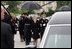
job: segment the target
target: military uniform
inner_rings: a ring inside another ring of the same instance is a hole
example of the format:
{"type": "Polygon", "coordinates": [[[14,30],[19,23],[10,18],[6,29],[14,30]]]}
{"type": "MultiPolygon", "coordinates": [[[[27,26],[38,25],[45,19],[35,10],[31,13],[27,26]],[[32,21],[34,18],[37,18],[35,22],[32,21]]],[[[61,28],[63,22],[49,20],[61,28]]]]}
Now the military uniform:
{"type": "Polygon", "coordinates": [[[48,21],[47,19],[41,18],[39,21],[39,28],[40,32],[39,30],[40,33],[41,39],[44,33],[44,31],[48,21]]]}
{"type": "Polygon", "coordinates": [[[31,29],[31,24],[32,22],[30,18],[25,17],[24,24],[24,34],[26,45],[30,45],[29,44],[31,41],[31,34],[32,36],[31,29]]]}

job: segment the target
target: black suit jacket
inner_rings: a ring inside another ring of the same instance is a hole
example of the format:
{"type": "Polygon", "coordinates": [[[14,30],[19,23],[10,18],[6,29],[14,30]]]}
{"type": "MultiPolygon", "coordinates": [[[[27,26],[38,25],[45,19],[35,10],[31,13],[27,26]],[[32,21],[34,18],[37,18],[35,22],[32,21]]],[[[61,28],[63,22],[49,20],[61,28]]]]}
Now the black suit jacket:
{"type": "Polygon", "coordinates": [[[14,41],[13,36],[10,25],[3,22],[1,22],[1,48],[14,48],[14,41]]]}

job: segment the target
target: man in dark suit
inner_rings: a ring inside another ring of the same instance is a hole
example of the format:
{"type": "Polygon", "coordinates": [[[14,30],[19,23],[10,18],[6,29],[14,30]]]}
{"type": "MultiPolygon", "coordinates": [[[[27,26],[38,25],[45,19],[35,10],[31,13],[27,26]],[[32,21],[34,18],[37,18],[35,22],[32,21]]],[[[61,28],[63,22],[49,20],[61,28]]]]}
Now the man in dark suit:
{"type": "Polygon", "coordinates": [[[3,22],[1,22],[1,48],[13,48],[14,46],[13,34],[12,34],[10,25],[7,24],[3,22]]]}
{"type": "Polygon", "coordinates": [[[3,22],[2,21],[4,18],[4,10],[1,6],[1,48],[14,48],[14,41],[13,36],[10,25],[3,22]]]}
{"type": "Polygon", "coordinates": [[[24,34],[24,30],[23,32],[24,28],[23,25],[24,27],[24,21],[25,23],[24,18],[25,20],[23,13],[20,17],[19,22],[19,30],[21,42],[25,41],[24,34]],[[24,39],[23,40],[23,38],[24,38],[24,39]]]}

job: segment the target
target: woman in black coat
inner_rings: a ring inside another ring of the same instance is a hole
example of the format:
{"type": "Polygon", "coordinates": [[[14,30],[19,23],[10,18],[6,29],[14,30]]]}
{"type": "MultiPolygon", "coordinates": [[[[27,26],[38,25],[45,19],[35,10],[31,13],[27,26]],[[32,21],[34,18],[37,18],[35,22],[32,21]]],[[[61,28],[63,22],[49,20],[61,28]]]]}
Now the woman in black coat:
{"type": "Polygon", "coordinates": [[[37,45],[37,39],[40,38],[39,33],[39,29],[38,31],[39,27],[39,24],[37,19],[35,23],[35,21],[32,22],[32,29],[33,35],[32,36],[34,40],[34,45],[38,46],[37,45]]]}

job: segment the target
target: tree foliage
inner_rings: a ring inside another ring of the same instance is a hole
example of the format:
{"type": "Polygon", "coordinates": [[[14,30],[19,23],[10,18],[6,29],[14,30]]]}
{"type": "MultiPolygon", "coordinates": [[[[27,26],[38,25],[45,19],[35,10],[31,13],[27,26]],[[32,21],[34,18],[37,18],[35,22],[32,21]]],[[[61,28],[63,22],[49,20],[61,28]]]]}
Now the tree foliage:
{"type": "Polygon", "coordinates": [[[10,13],[19,13],[19,8],[18,10],[17,5],[21,3],[20,1],[1,1],[5,6],[5,4],[10,6],[7,8],[10,13]]]}
{"type": "Polygon", "coordinates": [[[46,14],[47,17],[50,16],[56,12],[51,9],[49,9],[49,10],[46,14]]]}
{"type": "Polygon", "coordinates": [[[71,1],[57,1],[57,9],[63,6],[67,5],[71,7],[71,1]]]}

